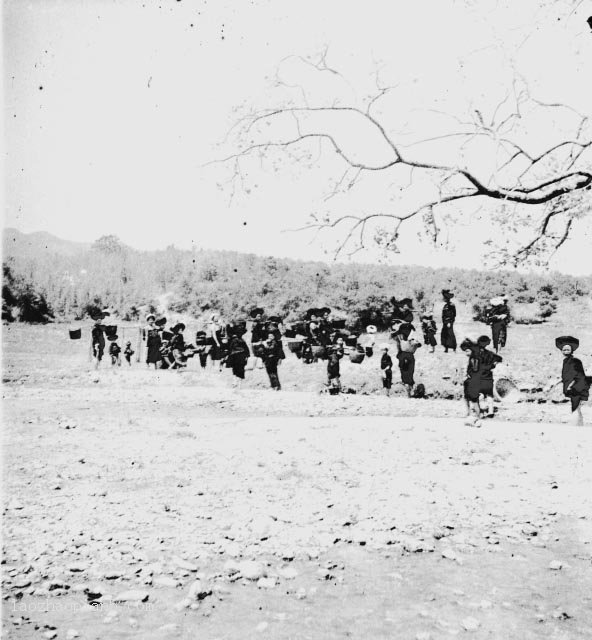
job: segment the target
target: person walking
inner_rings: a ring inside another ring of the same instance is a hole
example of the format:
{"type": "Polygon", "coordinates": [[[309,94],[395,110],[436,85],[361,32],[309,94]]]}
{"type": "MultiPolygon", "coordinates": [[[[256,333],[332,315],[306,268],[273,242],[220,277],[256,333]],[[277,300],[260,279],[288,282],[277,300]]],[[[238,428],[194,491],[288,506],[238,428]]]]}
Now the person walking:
{"type": "Polygon", "coordinates": [[[581,404],[589,399],[589,390],[592,382],[592,378],[586,376],[581,360],[575,358],[573,354],[579,346],[579,340],[571,336],[561,336],[556,339],[555,343],[558,349],[560,349],[564,357],[561,376],[564,396],[569,398],[571,403],[572,417],[571,424],[578,426],[583,426],[583,416],[581,410],[581,404]]]}
{"type": "Polygon", "coordinates": [[[144,330],[144,334],[146,342],[146,351],[147,349],[146,362],[147,366],[154,365],[154,369],[158,369],[162,360],[161,347],[162,347],[161,326],[156,326],[156,319],[153,314],[149,314],[146,318],[147,326],[144,330]]]}
{"type": "Polygon", "coordinates": [[[491,339],[487,335],[482,335],[477,339],[478,352],[477,356],[480,362],[480,394],[482,394],[487,404],[487,411],[486,416],[490,418],[494,418],[494,389],[493,370],[498,363],[502,362],[502,357],[486,348],[491,343],[491,339]]]}
{"type": "Polygon", "coordinates": [[[278,366],[281,360],[281,355],[279,351],[278,345],[273,334],[269,332],[267,339],[261,343],[260,351],[262,359],[270,381],[271,388],[277,391],[281,390],[281,386],[278,373],[278,366]]]}

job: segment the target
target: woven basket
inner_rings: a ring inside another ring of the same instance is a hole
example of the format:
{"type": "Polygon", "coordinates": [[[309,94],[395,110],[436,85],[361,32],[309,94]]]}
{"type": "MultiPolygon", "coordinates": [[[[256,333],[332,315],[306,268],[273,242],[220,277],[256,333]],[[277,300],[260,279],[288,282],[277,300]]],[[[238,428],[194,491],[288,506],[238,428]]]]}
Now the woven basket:
{"type": "Polygon", "coordinates": [[[288,347],[291,352],[296,354],[301,352],[303,347],[302,346],[302,342],[298,341],[287,342],[288,347]]]}
{"type": "Polygon", "coordinates": [[[77,329],[70,329],[69,331],[69,335],[70,339],[75,340],[81,339],[81,329],[79,328],[77,329]]]}
{"type": "Polygon", "coordinates": [[[351,362],[355,364],[360,364],[364,361],[365,357],[365,353],[361,352],[354,352],[349,355],[349,357],[351,362]]]}
{"type": "Polygon", "coordinates": [[[500,378],[494,382],[494,394],[497,399],[504,402],[518,402],[521,397],[521,392],[515,383],[508,378],[500,378]]]}

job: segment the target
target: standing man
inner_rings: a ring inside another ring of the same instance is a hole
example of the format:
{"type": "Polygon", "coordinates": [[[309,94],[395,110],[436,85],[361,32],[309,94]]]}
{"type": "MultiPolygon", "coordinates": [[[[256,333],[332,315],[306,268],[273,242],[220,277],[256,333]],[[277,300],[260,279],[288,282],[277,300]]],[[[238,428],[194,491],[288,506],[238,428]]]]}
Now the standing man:
{"type": "Polygon", "coordinates": [[[454,331],[454,325],[456,318],[456,308],[452,300],[454,294],[448,289],[441,290],[444,301],[444,305],[442,309],[442,318],[441,343],[447,353],[450,349],[456,352],[457,347],[457,343],[454,331]]]}

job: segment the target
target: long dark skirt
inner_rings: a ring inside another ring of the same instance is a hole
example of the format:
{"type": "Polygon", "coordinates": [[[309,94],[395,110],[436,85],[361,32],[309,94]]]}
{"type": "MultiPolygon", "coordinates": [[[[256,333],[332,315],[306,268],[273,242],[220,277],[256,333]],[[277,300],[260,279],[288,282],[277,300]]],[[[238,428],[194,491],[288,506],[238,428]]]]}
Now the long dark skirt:
{"type": "Polygon", "coordinates": [[[160,350],[160,344],[156,343],[157,344],[149,344],[147,348],[147,355],[146,360],[147,364],[151,364],[160,362],[162,358],[160,350]]]}
{"type": "Polygon", "coordinates": [[[270,382],[272,388],[280,391],[281,387],[279,380],[278,371],[278,363],[276,359],[270,359],[264,361],[265,366],[270,382]]]}
{"type": "Polygon", "coordinates": [[[479,375],[474,375],[464,381],[464,398],[471,402],[478,402],[482,383],[481,379],[479,375]]]}
{"type": "Polygon", "coordinates": [[[414,379],[415,359],[414,354],[405,352],[399,352],[397,356],[399,363],[399,367],[401,375],[401,380],[404,385],[414,385],[414,379]]]}
{"type": "Polygon", "coordinates": [[[446,350],[450,349],[455,350],[457,347],[457,343],[454,331],[453,324],[451,327],[443,326],[441,330],[441,344],[446,350]]]}

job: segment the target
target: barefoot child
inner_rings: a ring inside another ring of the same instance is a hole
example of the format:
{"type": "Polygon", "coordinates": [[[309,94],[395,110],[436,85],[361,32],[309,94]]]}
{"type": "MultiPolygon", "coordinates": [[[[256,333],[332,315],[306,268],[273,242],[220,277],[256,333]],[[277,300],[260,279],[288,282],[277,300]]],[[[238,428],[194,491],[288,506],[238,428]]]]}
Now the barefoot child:
{"type": "Polygon", "coordinates": [[[135,353],[131,346],[131,341],[127,341],[125,347],[124,352],[124,356],[129,366],[131,366],[131,359],[134,353],[135,353]]]}
{"type": "Polygon", "coordinates": [[[120,358],[121,348],[117,343],[118,335],[108,336],[111,343],[109,349],[109,354],[111,358],[111,362],[112,366],[121,366],[121,362],[120,358]]]}
{"type": "Polygon", "coordinates": [[[437,344],[436,338],[437,328],[436,323],[433,318],[433,314],[424,314],[421,318],[421,322],[422,330],[424,338],[424,344],[430,346],[430,353],[433,353],[437,344]]]}
{"type": "Polygon", "coordinates": [[[393,362],[391,357],[389,354],[389,345],[384,343],[381,347],[382,354],[381,359],[382,383],[386,393],[387,397],[390,396],[391,389],[392,385],[392,370],[393,362]]]}

